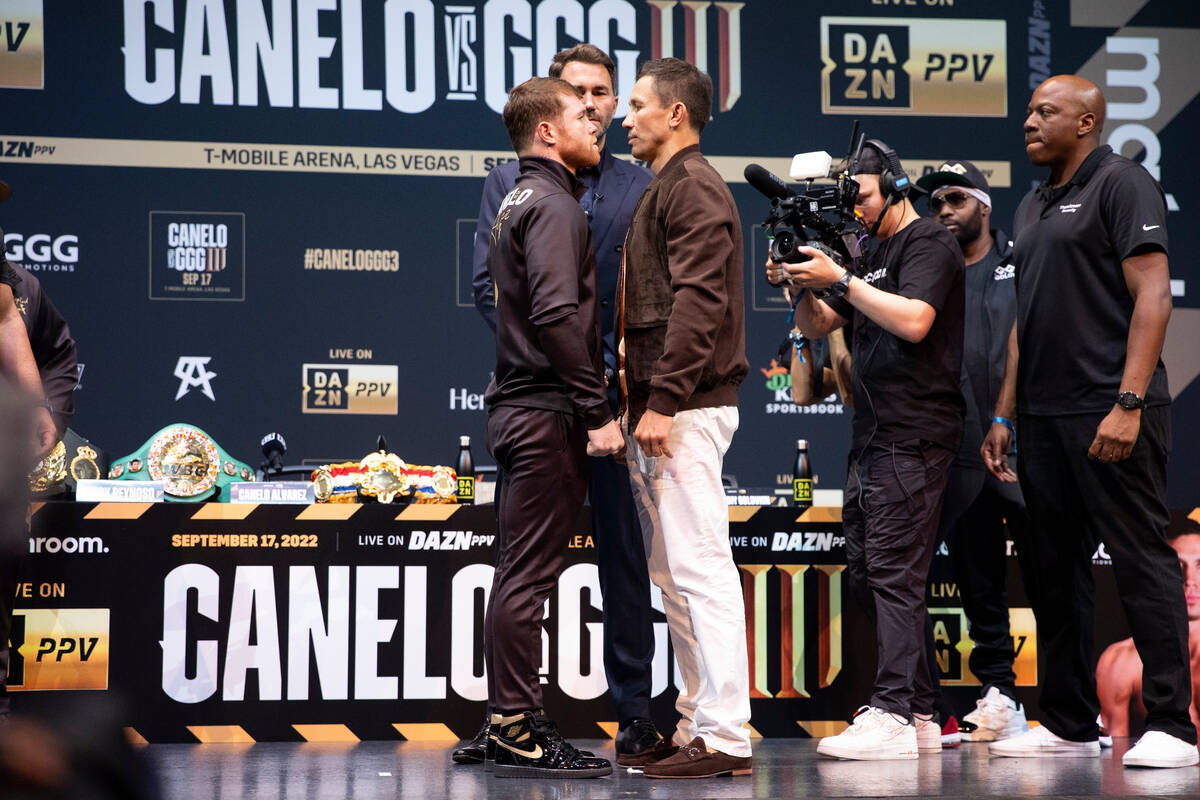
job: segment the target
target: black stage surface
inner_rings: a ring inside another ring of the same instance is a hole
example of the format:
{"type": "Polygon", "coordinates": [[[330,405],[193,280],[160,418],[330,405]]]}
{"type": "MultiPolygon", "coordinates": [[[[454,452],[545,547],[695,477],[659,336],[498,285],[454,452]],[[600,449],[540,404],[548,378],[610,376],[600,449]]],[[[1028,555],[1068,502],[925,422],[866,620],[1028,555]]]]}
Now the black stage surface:
{"type": "MultiPolygon", "coordinates": [[[[266,743],[239,745],[149,744],[143,752],[158,769],[164,796],[176,800],[263,798],[405,798],[427,800],[446,798],[531,798],[538,800],[609,798],[978,797],[983,798],[1036,797],[1080,798],[1200,796],[1200,767],[1164,770],[1122,768],[1120,757],[1132,742],[1120,739],[1098,759],[989,759],[985,744],[967,744],[913,761],[853,762],[818,758],[815,739],[768,739],[756,743],[753,775],[747,777],[703,780],[650,780],[618,768],[610,778],[565,781],[494,778],[480,768],[449,764],[450,747],[444,744],[371,742],[354,744],[266,743]]],[[[611,741],[581,740],[575,743],[612,758],[611,741]]]]}

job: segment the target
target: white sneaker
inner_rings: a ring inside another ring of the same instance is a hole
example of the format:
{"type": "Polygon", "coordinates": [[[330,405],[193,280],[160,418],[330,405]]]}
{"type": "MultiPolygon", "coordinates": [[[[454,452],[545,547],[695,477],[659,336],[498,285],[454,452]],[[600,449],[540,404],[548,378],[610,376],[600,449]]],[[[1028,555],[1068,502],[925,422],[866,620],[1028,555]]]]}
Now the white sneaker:
{"type": "Polygon", "coordinates": [[[1136,745],[1127,751],[1122,758],[1125,767],[1147,767],[1170,768],[1190,766],[1200,763],[1200,752],[1197,747],[1164,732],[1151,730],[1146,732],[1138,741],[1136,745]]]}
{"type": "Polygon", "coordinates": [[[934,714],[921,714],[913,713],[914,721],[919,754],[925,754],[940,753],[943,747],[942,738],[942,726],[934,718],[934,714]]]}
{"type": "Polygon", "coordinates": [[[963,740],[976,742],[997,741],[1020,735],[1029,730],[1023,707],[994,686],[989,688],[984,697],[977,700],[976,709],[963,717],[963,740]]]}
{"type": "Polygon", "coordinates": [[[1007,739],[996,741],[989,745],[989,754],[993,756],[1008,757],[1098,757],[1100,753],[1099,741],[1077,742],[1066,740],[1054,734],[1044,726],[1037,726],[1022,734],[1007,739]]]}
{"type": "Polygon", "coordinates": [[[816,750],[820,754],[843,759],[864,760],[882,760],[915,759],[919,757],[916,728],[898,715],[871,706],[862,706],[855,715],[852,725],[836,736],[822,738],[816,750]]]}
{"type": "Polygon", "coordinates": [[[1101,748],[1110,749],[1113,747],[1113,739],[1111,735],[1109,735],[1100,715],[1098,713],[1096,721],[1099,733],[1098,740],[1101,748]]]}

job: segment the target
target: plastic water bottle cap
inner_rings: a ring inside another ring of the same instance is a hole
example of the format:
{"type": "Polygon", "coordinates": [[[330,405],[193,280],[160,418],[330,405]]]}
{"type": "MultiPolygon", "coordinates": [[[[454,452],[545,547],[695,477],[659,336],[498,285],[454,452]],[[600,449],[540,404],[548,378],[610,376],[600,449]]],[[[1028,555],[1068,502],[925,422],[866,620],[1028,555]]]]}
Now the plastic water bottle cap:
{"type": "Polygon", "coordinates": [[[466,447],[470,445],[470,437],[467,435],[461,435],[460,438],[460,446],[466,447]]]}
{"type": "Polygon", "coordinates": [[[806,450],[808,445],[807,440],[803,439],[799,439],[797,442],[797,450],[806,450]]]}

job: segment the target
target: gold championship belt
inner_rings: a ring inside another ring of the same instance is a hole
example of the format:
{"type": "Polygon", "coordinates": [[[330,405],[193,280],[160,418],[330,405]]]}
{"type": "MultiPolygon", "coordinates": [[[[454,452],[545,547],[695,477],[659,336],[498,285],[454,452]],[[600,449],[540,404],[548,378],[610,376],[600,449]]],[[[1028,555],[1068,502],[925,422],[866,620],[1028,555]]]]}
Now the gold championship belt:
{"type": "Polygon", "coordinates": [[[39,462],[29,476],[30,491],[35,497],[43,499],[55,497],[59,495],[72,495],[78,480],[102,478],[107,470],[107,458],[99,449],[71,429],[66,429],[62,438],[45,458],[39,462]]]}
{"type": "Polygon", "coordinates": [[[361,461],[327,465],[317,468],[312,474],[316,499],[323,503],[359,503],[364,496],[382,503],[402,502],[423,503],[457,503],[457,476],[454,470],[447,466],[408,465],[398,455],[381,450],[367,455],[361,461]]]}
{"type": "Polygon", "coordinates": [[[220,459],[215,444],[204,433],[181,426],[169,429],[158,436],[150,446],[147,456],[147,468],[151,479],[164,481],[164,492],[177,497],[189,499],[208,492],[215,485],[220,473],[220,459]]]}
{"type": "Polygon", "coordinates": [[[159,431],[136,452],[114,462],[107,476],[112,479],[126,480],[163,481],[165,498],[170,501],[203,501],[217,496],[218,500],[227,501],[228,492],[222,491],[232,483],[254,480],[255,473],[248,465],[232,458],[207,434],[195,426],[183,424],[173,424],[159,431]]]}
{"type": "Polygon", "coordinates": [[[34,495],[48,495],[55,494],[62,490],[67,474],[66,448],[64,442],[59,441],[47,456],[38,463],[29,478],[30,490],[34,495]]]}

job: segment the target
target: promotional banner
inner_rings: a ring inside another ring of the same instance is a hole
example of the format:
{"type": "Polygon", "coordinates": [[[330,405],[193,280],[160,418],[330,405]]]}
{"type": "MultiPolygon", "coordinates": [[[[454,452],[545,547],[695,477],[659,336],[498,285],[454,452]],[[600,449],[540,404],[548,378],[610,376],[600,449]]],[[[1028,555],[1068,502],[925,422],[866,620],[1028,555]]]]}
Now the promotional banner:
{"type": "Polygon", "coordinates": [[[1200,120],[1196,97],[1200,79],[1190,63],[1200,26],[1169,0],[1026,0],[1005,4],[975,0],[847,0],[839,4],[654,0],[378,0],[138,0],[84,5],[11,0],[0,9],[0,173],[14,194],[0,209],[6,253],[39,278],[78,340],[81,378],[73,427],[115,458],[135,450],[152,432],[176,420],[202,426],[238,459],[254,463],[263,432],[281,431],[290,445],[287,462],[320,464],[361,457],[383,433],[394,451],[415,463],[453,463],[459,435],[471,435],[476,463],[485,463],[483,394],[494,359],[493,337],[472,305],[471,255],[483,177],[513,156],[499,114],[510,86],[546,70],[555,51],[588,40],[612,54],[621,104],[607,144],[629,157],[621,122],[638,63],[661,55],[686,58],[713,76],[716,98],[701,147],[732,187],[744,224],[749,374],[740,391],[741,421],[724,469],[744,487],[788,487],[795,439],[808,439],[818,490],[842,486],[851,412],[833,398],[812,406],[794,406],[777,352],[787,330],[785,300],[762,279],[768,200],[741,180],[749,162],[785,176],[792,154],[816,149],[844,156],[854,121],[895,149],[913,179],[949,158],[973,160],[991,181],[995,224],[1006,231],[1019,198],[1044,175],[1024,158],[1021,127],[1032,88],[1051,74],[1080,72],[1101,85],[1109,99],[1105,142],[1146,166],[1168,192],[1174,316],[1165,351],[1176,405],[1170,500],[1191,506],[1200,466],[1190,442],[1200,438],[1198,262],[1200,227],[1189,203],[1200,183],[1183,161],[1200,120]]]}
{"type": "MultiPolygon", "coordinates": [[[[302,739],[453,739],[474,735],[487,699],[481,631],[493,570],[495,522],[493,508],[458,506],[48,503],[35,510],[29,550],[17,589],[9,686],[20,709],[33,709],[65,692],[110,690],[128,702],[130,729],[146,741],[296,741],[302,739]]],[[[744,591],[753,729],[762,736],[820,736],[839,731],[870,693],[875,671],[875,630],[845,585],[844,543],[837,509],[731,507],[731,544],[744,591]]],[[[601,597],[586,512],[569,540],[567,565],[547,603],[539,671],[546,704],[566,735],[593,738],[615,733],[616,724],[603,670],[601,597]]],[[[942,690],[960,715],[973,708],[981,686],[967,666],[972,646],[946,547],[935,553],[928,599],[942,690]]],[[[1012,556],[1007,577],[1017,690],[1030,718],[1037,719],[1038,656],[1034,621],[1012,556]]],[[[681,684],[659,597],[654,590],[653,710],[661,729],[674,725],[674,700],[681,684]]],[[[1101,547],[1093,560],[1097,587],[1097,654],[1127,638],[1107,556],[1101,547]]],[[[1200,509],[1182,516],[1181,533],[1200,530],[1200,509]]],[[[1200,573],[1199,561],[1191,567],[1190,592],[1200,573]]]]}

